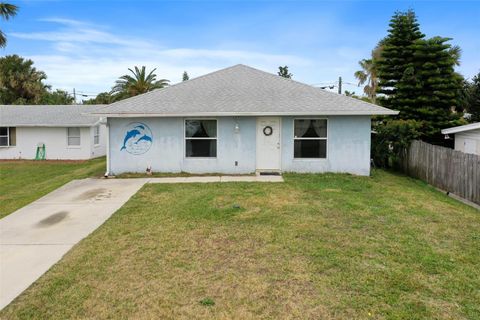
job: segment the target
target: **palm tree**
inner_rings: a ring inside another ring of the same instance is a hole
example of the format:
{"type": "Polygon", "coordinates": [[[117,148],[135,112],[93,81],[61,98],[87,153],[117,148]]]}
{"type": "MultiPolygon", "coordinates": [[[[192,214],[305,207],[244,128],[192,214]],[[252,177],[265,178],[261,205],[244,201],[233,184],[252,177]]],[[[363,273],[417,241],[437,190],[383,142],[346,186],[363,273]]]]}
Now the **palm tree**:
{"type": "Polygon", "coordinates": [[[154,73],[157,69],[153,69],[150,73],[146,74],[146,68],[144,65],[140,70],[136,65],[133,70],[129,68],[128,70],[133,74],[133,76],[128,74],[122,76],[117,80],[115,85],[112,89],[112,93],[122,97],[130,97],[168,86],[169,80],[164,79],[156,80],[157,75],[154,73]]]}
{"type": "Polygon", "coordinates": [[[25,59],[17,55],[10,55],[0,58],[0,104],[36,104],[40,103],[42,98],[50,87],[42,82],[47,78],[45,73],[33,67],[33,61],[29,59],[25,59]]]}
{"type": "Polygon", "coordinates": [[[378,85],[377,66],[376,62],[377,62],[381,55],[382,47],[383,46],[379,45],[371,53],[372,57],[369,59],[364,59],[359,62],[359,64],[362,70],[357,71],[353,74],[359,81],[359,86],[367,83],[364,87],[364,92],[370,99],[374,104],[376,100],[376,94],[378,85]]]}
{"type": "Polygon", "coordinates": [[[461,65],[460,64],[461,52],[462,54],[461,48],[457,45],[453,45],[455,46],[450,47],[450,49],[448,50],[454,61],[454,64],[457,66],[461,65]]]}
{"type": "MultiPolygon", "coordinates": [[[[8,20],[12,17],[16,15],[18,10],[18,6],[2,2],[0,2],[0,18],[5,19],[3,20],[8,20]]],[[[6,36],[0,29],[0,48],[1,48],[5,47],[7,42],[6,36]]]]}

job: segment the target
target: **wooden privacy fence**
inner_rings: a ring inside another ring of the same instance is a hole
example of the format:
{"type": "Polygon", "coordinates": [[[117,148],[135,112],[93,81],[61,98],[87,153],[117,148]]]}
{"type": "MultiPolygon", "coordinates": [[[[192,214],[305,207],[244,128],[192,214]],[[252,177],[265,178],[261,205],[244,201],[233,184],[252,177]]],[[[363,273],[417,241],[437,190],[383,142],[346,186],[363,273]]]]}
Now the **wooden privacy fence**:
{"type": "Polygon", "coordinates": [[[400,162],[400,166],[407,175],[423,180],[432,185],[441,189],[452,193],[470,201],[480,204],[480,155],[468,154],[448,148],[433,145],[420,141],[413,141],[409,148],[405,153],[400,162]]]}

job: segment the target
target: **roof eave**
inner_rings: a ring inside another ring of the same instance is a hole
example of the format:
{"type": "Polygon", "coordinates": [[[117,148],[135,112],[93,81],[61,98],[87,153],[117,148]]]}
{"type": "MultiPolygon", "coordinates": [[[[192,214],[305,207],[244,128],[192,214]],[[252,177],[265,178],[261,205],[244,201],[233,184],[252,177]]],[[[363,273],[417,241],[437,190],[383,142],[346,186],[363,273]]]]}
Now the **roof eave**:
{"type": "Polygon", "coordinates": [[[234,116],[238,117],[243,116],[319,116],[317,115],[332,116],[339,115],[346,116],[350,115],[357,116],[366,115],[364,116],[383,115],[397,115],[399,111],[390,110],[386,109],[387,110],[369,111],[330,111],[308,112],[212,112],[190,113],[97,113],[90,113],[94,115],[116,118],[154,117],[192,117],[213,116],[217,116],[221,117],[226,116],[234,116]]]}
{"type": "Polygon", "coordinates": [[[39,127],[43,128],[48,127],[60,128],[65,127],[91,127],[97,125],[98,121],[97,122],[89,124],[35,124],[15,123],[11,124],[0,123],[0,127],[39,127]]]}
{"type": "Polygon", "coordinates": [[[444,134],[452,134],[469,131],[476,130],[480,129],[480,123],[475,123],[474,125],[470,124],[462,126],[454,127],[441,130],[441,133],[444,134]]]}

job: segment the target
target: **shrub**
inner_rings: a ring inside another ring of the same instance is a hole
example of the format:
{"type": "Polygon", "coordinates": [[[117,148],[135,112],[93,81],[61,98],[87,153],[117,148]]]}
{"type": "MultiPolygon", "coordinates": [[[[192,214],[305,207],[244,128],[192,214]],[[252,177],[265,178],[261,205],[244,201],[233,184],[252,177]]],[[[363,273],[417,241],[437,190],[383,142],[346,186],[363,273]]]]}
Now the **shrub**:
{"type": "Polygon", "coordinates": [[[423,123],[415,120],[391,120],[377,122],[374,126],[374,134],[372,140],[372,155],[375,165],[382,167],[386,167],[395,166],[407,150],[412,140],[418,139],[421,135],[421,130],[424,125],[423,123]]]}

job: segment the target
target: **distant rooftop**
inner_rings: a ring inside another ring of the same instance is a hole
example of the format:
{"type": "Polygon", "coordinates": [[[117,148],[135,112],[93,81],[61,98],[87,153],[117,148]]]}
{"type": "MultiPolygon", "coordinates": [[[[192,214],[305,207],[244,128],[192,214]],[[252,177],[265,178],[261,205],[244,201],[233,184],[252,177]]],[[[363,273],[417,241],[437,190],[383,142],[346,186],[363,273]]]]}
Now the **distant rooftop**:
{"type": "Polygon", "coordinates": [[[480,122],[476,123],[474,123],[461,126],[453,127],[441,130],[442,134],[451,134],[468,131],[480,129],[480,122]]]}
{"type": "Polygon", "coordinates": [[[11,126],[46,127],[91,126],[99,122],[101,116],[88,114],[106,105],[0,105],[0,127],[11,126]]]}

